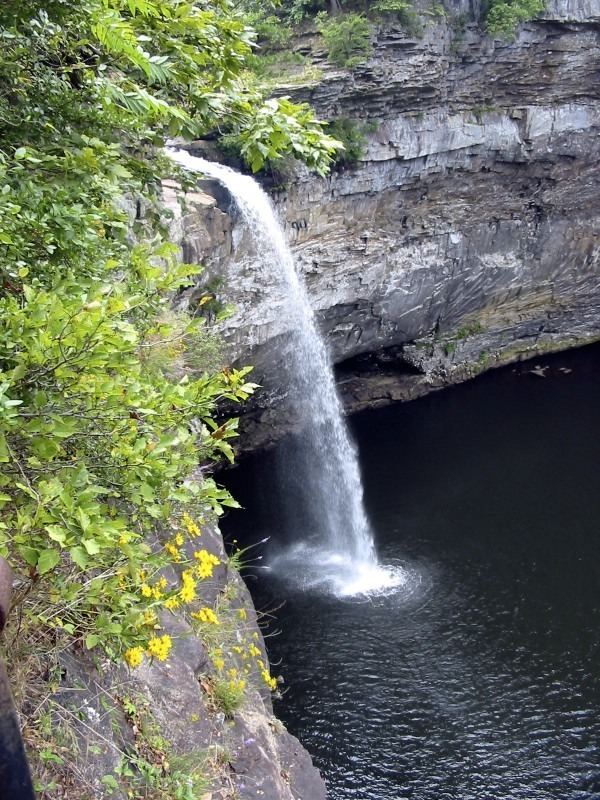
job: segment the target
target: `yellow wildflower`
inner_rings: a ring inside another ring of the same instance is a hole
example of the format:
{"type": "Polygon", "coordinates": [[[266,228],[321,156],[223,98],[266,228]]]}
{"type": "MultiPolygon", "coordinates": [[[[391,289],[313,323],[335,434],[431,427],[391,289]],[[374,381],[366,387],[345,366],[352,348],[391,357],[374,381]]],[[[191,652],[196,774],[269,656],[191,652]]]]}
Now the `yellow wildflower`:
{"type": "Polygon", "coordinates": [[[172,641],[169,635],[166,634],[160,637],[152,637],[148,642],[147,650],[150,655],[155,657],[160,661],[166,660],[172,647],[172,641]]]}
{"type": "Polygon", "coordinates": [[[161,589],[158,584],[155,584],[151,589],[151,593],[152,597],[156,600],[160,600],[163,596],[163,591],[162,593],[161,589]]]}
{"type": "Polygon", "coordinates": [[[182,574],[182,583],[183,585],[179,593],[179,598],[182,602],[187,603],[192,602],[196,597],[196,583],[192,570],[185,570],[182,574]]]}
{"type": "Polygon", "coordinates": [[[201,564],[196,566],[196,574],[200,579],[204,579],[212,577],[213,569],[211,565],[201,564]]]}
{"type": "Polygon", "coordinates": [[[186,529],[191,537],[194,538],[201,535],[200,529],[194,520],[187,513],[183,513],[183,522],[186,529]]]}
{"type": "Polygon", "coordinates": [[[271,676],[268,670],[264,669],[261,672],[261,676],[263,680],[269,688],[273,691],[277,688],[277,680],[271,676]]]}
{"type": "Polygon", "coordinates": [[[251,643],[249,647],[249,651],[250,655],[256,657],[260,657],[261,655],[261,651],[255,644],[251,643]]]}
{"type": "Polygon", "coordinates": [[[174,610],[180,607],[180,600],[176,596],[172,596],[164,601],[164,607],[170,610],[174,610]]]}
{"type": "Polygon", "coordinates": [[[192,613],[191,617],[200,621],[211,624],[219,624],[218,618],[214,611],[210,608],[204,607],[198,611],[192,613]]]}
{"type": "Polygon", "coordinates": [[[196,589],[194,584],[187,583],[183,585],[183,586],[179,592],[179,598],[182,603],[189,603],[196,599],[196,589]]]}
{"type": "Polygon", "coordinates": [[[151,597],[152,595],[152,590],[150,586],[146,583],[142,583],[140,588],[142,596],[147,597],[151,597]]]}
{"type": "Polygon", "coordinates": [[[134,669],[142,663],[144,655],[144,651],[142,647],[136,646],[125,651],[124,658],[130,668],[134,669]]]}
{"type": "Polygon", "coordinates": [[[183,535],[179,532],[176,535],[174,540],[176,545],[180,547],[183,545],[185,540],[183,535]]]}
{"type": "Polygon", "coordinates": [[[175,562],[179,562],[181,559],[181,553],[177,546],[172,542],[167,542],[165,545],[165,549],[167,552],[175,562]]]}
{"type": "Polygon", "coordinates": [[[213,658],[213,664],[217,670],[217,671],[221,671],[224,667],[225,663],[223,658],[219,656],[217,656],[213,658]]]}
{"type": "Polygon", "coordinates": [[[201,579],[212,577],[213,571],[213,567],[218,565],[221,563],[219,558],[205,549],[201,549],[194,553],[194,557],[198,563],[196,569],[196,573],[201,579]]]}
{"type": "Polygon", "coordinates": [[[247,618],[247,612],[245,608],[239,608],[238,610],[237,608],[237,613],[240,619],[242,620],[246,620],[247,618]]]}

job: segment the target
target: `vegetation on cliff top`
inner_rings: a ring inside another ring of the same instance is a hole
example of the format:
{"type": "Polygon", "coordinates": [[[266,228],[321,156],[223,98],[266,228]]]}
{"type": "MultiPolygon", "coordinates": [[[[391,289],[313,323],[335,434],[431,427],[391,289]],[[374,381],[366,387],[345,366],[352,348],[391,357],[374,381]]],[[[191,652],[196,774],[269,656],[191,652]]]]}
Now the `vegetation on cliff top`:
{"type": "MultiPolygon", "coordinates": [[[[423,21],[428,17],[446,16],[445,6],[436,1],[431,3],[429,8],[418,7],[412,0],[272,0],[266,4],[251,0],[242,0],[250,23],[257,29],[261,54],[252,62],[256,69],[264,62],[261,57],[268,56],[271,63],[276,62],[272,53],[285,51],[284,63],[290,53],[286,48],[292,39],[294,30],[305,21],[313,20],[322,36],[329,60],[337,66],[352,68],[365,61],[372,53],[372,42],[377,25],[393,23],[402,27],[409,36],[420,37],[423,33],[423,21]]],[[[519,24],[535,18],[544,10],[546,0],[488,0],[483,7],[482,21],[490,34],[510,38],[514,35],[519,24]]]]}
{"type": "Polygon", "coordinates": [[[533,19],[543,12],[546,4],[545,0],[490,0],[486,16],[486,28],[492,34],[507,38],[513,37],[519,24],[533,19]]]}

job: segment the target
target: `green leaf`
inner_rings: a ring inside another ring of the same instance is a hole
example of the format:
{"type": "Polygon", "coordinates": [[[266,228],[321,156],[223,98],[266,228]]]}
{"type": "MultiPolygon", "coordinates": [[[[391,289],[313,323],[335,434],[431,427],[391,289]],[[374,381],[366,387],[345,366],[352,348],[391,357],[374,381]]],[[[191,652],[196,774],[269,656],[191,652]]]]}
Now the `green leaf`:
{"type": "Polygon", "coordinates": [[[10,455],[7,444],[4,434],[0,433],[0,463],[6,463],[10,462],[10,455]]]}
{"type": "Polygon", "coordinates": [[[38,456],[46,461],[53,459],[60,451],[60,447],[56,442],[49,438],[41,437],[37,437],[31,440],[32,447],[37,456],[38,456]]]}
{"type": "Polygon", "coordinates": [[[45,529],[52,540],[57,542],[61,547],[65,545],[69,531],[62,526],[57,524],[55,524],[45,526],[45,529]]]}
{"type": "Polygon", "coordinates": [[[96,634],[91,633],[86,636],[85,641],[85,645],[88,650],[90,650],[97,646],[102,640],[102,637],[96,634]]]}
{"type": "Polygon", "coordinates": [[[119,785],[116,779],[112,775],[108,774],[101,777],[101,783],[109,789],[113,791],[117,791],[119,789],[119,785]]]}
{"type": "Polygon", "coordinates": [[[85,533],[88,529],[90,525],[90,518],[83,509],[79,506],[76,510],[75,514],[82,530],[85,533]]]}
{"type": "Polygon", "coordinates": [[[18,546],[17,549],[18,552],[28,565],[33,567],[37,564],[39,556],[39,550],[29,546],[18,546]]]}
{"type": "Polygon", "coordinates": [[[98,544],[96,540],[92,539],[85,539],[82,543],[86,550],[89,555],[95,555],[99,553],[101,549],[100,545],[98,544]]]}
{"type": "Polygon", "coordinates": [[[72,561],[78,566],[82,569],[86,569],[89,562],[89,558],[86,552],[83,548],[79,546],[71,547],[69,551],[72,561]]]}
{"type": "Polygon", "coordinates": [[[60,561],[60,552],[54,549],[45,549],[40,554],[37,563],[37,570],[41,576],[54,568],[60,561]]]}

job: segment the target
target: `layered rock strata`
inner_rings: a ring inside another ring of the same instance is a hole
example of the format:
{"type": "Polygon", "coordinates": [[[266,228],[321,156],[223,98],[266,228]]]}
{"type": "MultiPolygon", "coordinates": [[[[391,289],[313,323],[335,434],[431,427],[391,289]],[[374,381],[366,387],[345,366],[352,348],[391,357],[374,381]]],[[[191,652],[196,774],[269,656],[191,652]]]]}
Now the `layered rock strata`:
{"type": "MultiPolygon", "coordinates": [[[[280,92],[311,102],[322,117],[369,121],[373,129],[359,163],[321,179],[300,171],[287,186],[272,189],[335,362],[380,351],[388,363],[393,352],[396,363],[381,397],[409,397],[518,357],[593,340],[600,335],[600,5],[594,0],[552,0],[543,18],[522,27],[513,42],[494,40],[483,33],[467,2],[448,3],[445,16],[429,20],[420,39],[408,37],[399,26],[387,25],[377,31],[372,58],[352,71],[328,66],[318,37],[308,31],[296,44],[323,72],[318,82],[281,87],[280,92]]],[[[285,300],[275,268],[269,275],[257,270],[246,238],[226,195],[208,183],[190,202],[188,213],[178,221],[185,257],[208,265],[203,283],[188,299],[192,304],[207,291],[237,310],[222,327],[234,357],[256,364],[259,379],[268,385],[262,404],[274,403],[286,387],[277,387],[278,363],[288,328],[285,300]]]]}

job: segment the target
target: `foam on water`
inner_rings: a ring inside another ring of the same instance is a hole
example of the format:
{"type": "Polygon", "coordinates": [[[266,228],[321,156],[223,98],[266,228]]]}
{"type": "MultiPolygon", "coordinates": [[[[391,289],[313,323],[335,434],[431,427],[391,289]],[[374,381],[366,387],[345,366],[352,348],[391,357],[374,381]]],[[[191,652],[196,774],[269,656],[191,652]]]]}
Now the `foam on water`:
{"type": "Polygon", "coordinates": [[[409,581],[409,573],[402,565],[386,566],[370,561],[350,561],[339,552],[311,547],[305,543],[299,543],[281,552],[270,561],[270,569],[275,575],[303,590],[324,591],[342,598],[355,598],[372,597],[391,594],[403,589],[409,581]]]}

